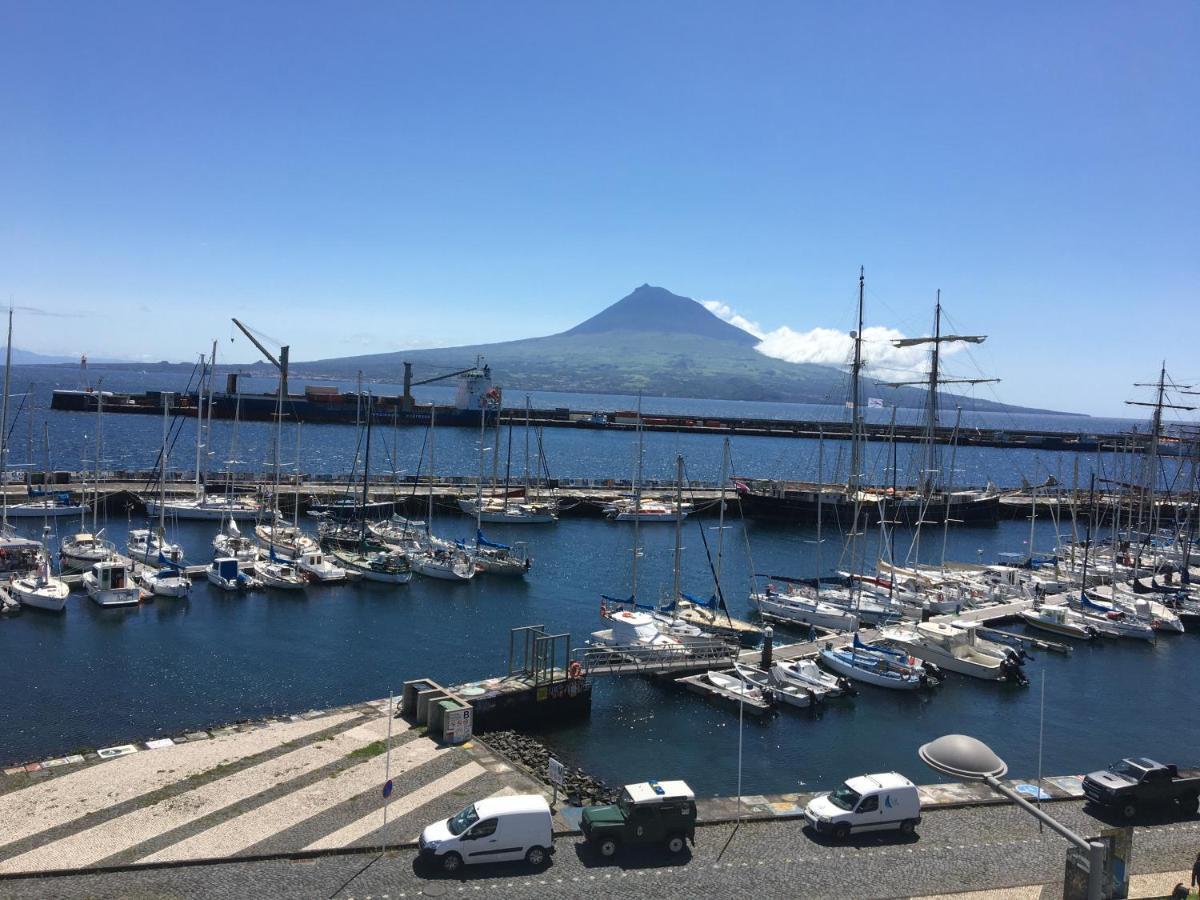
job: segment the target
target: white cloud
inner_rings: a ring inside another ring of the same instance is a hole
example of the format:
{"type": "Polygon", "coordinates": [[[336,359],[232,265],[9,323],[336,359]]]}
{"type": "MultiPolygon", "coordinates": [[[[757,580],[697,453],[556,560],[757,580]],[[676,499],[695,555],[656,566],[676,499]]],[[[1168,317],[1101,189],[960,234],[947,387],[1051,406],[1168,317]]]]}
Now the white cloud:
{"type": "MultiPolygon", "coordinates": [[[[765,356],[795,363],[811,363],[847,368],[852,360],[853,340],[849,332],[819,326],[802,332],[785,325],[769,331],[738,313],[726,303],[711,300],[700,302],[714,315],[758,337],[761,342],[754,348],[765,356]]],[[[885,326],[870,326],[863,330],[863,354],[868,371],[875,380],[909,380],[923,376],[928,368],[928,346],[897,348],[891,342],[906,336],[899,330],[885,326]]],[[[943,345],[942,356],[961,350],[960,345],[943,345]]]]}

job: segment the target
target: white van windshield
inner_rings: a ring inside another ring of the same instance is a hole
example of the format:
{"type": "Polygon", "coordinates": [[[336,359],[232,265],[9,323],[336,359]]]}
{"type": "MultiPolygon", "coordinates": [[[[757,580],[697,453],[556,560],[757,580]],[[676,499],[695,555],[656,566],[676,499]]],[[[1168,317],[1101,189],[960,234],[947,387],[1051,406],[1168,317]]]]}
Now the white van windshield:
{"type": "Polygon", "coordinates": [[[843,785],[829,795],[830,802],[843,810],[850,811],[855,809],[861,797],[859,793],[845,785],[843,785]]]}
{"type": "Polygon", "coordinates": [[[452,835],[456,836],[460,835],[468,828],[480,819],[475,808],[473,804],[466,808],[452,818],[448,820],[447,826],[452,835]]]}

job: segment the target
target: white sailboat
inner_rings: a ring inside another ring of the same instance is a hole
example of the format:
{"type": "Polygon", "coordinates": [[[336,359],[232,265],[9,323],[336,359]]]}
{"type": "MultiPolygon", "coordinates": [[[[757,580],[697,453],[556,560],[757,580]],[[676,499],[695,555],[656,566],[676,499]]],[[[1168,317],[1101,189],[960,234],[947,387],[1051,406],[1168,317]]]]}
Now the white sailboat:
{"type": "Polygon", "coordinates": [[[473,579],[477,571],[476,560],[464,550],[452,544],[435,539],[432,532],[434,508],[434,495],[433,476],[435,455],[436,407],[430,407],[430,420],[429,443],[430,449],[428,507],[424,538],[418,550],[411,555],[410,563],[413,571],[420,575],[438,580],[461,582],[473,579]]]}
{"type": "MultiPolygon", "coordinates": [[[[22,605],[57,612],[64,610],[69,593],[69,587],[66,582],[54,577],[51,571],[48,552],[44,544],[35,570],[11,581],[9,587],[10,592],[22,605]]],[[[50,528],[46,526],[44,533],[48,534],[50,528]]]]}
{"type": "MultiPolygon", "coordinates": [[[[158,596],[182,598],[190,593],[192,582],[180,567],[182,560],[182,549],[178,546],[167,542],[165,536],[165,503],[160,503],[158,530],[152,535],[146,534],[144,546],[146,554],[140,561],[148,564],[139,574],[139,579],[144,586],[158,596]],[[158,551],[154,558],[147,558],[154,548],[158,551]]],[[[166,470],[168,451],[169,409],[169,394],[163,394],[163,437],[160,472],[160,500],[165,499],[166,470]]],[[[131,532],[131,554],[133,550],[132,540],[135,532],[131,532]]]]}
{"type": "Polygon", "coordinates": [[[216,556],[211,562],[205,573],[208,581],[215,586],[226,591],[243,591],[262,587],[263,583],[243,569],[241,561],[234,557],[224,557],[216,556]]]}
{"type": "MultiPolygon", "coordinates": [[[[477,525],[482,524],[555,524],[558,520],[557,503],[548,503],[530,499],[529,454],[529,405],[526,397],[525,473],[524,484],[520,498],[511,496],[510,483],[513,429],[510,417],[508,432],[508,447],[504,486],[500,488],[498,481],[498,453],[493,452],[493,471],[490,494],[485,496],[482,490],[485,416],[481,415],[480,434],[480,486],[475,498],[460,498],[457,502],[460,509],[465,513],[476,518],[477,525]]],[[[496,411],[496,439],[499,444],[500,420],[500,408],[497,402],[496,411]]]]}

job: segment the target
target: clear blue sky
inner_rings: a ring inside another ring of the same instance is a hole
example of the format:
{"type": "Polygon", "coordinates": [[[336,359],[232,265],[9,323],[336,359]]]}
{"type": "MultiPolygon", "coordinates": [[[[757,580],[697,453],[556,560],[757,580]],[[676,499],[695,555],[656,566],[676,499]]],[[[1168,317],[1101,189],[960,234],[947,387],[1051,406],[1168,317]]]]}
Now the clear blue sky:
{"type": "Polygon", "coordinates": [[[992,335],[976,356],[1006,401],[1115,414],[1164,357],[1179,378],[1200,377],[1200,7],[1195,3],[594,3],[0,3],[0,290],[22,305],[60,315],[19,314],[16,345],[43,352],[176,359],[195,356],[215,337],[240,361],[255,358],[244,339],[230,346],[230,314],[292,344],[296,359],[530,336],[565,329],[646,281],[701,300],[720,300],[766,329],[849,328],[858,266],[868,267],[868,320],[913,334],[927,328],[937,287],[957,327],[992,335]]]}

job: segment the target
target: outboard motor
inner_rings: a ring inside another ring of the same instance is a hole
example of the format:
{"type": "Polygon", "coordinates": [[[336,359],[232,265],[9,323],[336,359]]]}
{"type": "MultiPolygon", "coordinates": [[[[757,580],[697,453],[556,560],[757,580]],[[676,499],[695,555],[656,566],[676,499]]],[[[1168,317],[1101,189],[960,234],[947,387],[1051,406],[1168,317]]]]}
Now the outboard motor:
{"type": "Polygon", "coordinates": [[[1010,680],[1023,687],[1028,686],[1029,680],[1023,670],[1020,658],[1013,654],[1008,654],[1001,664],[1000,669],[1006,680],[1010,680]]]}

